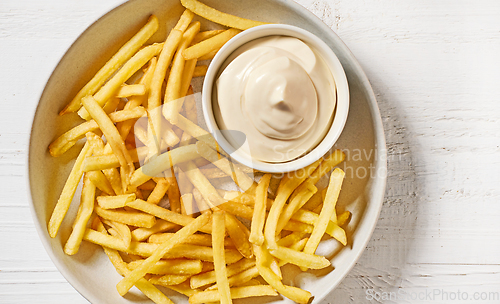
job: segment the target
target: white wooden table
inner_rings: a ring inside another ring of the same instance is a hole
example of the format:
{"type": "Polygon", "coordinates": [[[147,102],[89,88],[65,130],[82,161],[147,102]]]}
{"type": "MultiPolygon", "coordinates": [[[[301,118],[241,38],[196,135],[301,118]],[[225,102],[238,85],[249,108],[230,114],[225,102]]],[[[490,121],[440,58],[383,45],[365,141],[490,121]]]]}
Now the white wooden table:
{"type": "MultiPolygon", "coordinates": [[[[449,0],[402,1],[398,0],[298,0],[302,5],[317,15],[339,35],[350,48],[365,70],[376,94],[383,119],[389,154],[389,174],[385,201],[376,230],[361,259],[342,283],[323,303],[453,303],[466,298],[468,303],[500,303],[500,19],[500,2],[496,0],[463,1],[449,0]]],[[[28,205],[26,181],[26,154],[31,121],[41,92],[51,72],[68,47],[92,22],[124,0],[43,0],[0,0],[0,195],[0,303],[86,303],[85,299],[69,285],[56,269],[43,249],[33,225],[28,205]]]]}

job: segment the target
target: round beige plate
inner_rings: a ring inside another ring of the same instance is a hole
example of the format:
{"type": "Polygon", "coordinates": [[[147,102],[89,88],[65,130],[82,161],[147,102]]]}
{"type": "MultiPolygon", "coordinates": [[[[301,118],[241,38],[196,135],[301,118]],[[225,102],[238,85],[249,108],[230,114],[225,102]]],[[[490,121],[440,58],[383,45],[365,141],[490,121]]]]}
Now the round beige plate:
{"type": "MultiPolygon", "coordinates": [[[[47,151],[48,144],[75,123],[75,116],[69,115],[59,118],[58,113],[62,108],[128,38],[144,24],[150,14],[156,14],[160,20],[160,30],[152,37],[152,41],[162,41],[183,10],[179,2],[175,0],[132,0],[118,7],[101,18],[85,31],[65,54],[51,76],[42,94],[33,123],[29,149],[29,180],[34,221],[43,244],[55,264],[68,281],[86,298],[92,303],[151,303],[135,289],[123,298],[118,295],[115,287],[120,278],[100,247],[86,243],[82,244],[79,254],[72,256],[64,255],[62,247],[70,232],[71,220],[65,220],[57,238],[51,239],[46,230],[47,223],[78,149],[74,148],[59,158],[52,158],[47,151]]],[[[333,49],[343,65],[350,87],[350,106],[347,124],[335,147],[345,150],[348,158],[340,167],[347,172],[339,202],[341,210],[351,210],[353,217],[347,229],[348,246],[341,249],[336,243],[324,244],[319,249],[329,251],[333,267],[324,271],[298,276],[295,266],[283,270],[289,274],[284,278],[286,284],[301,284],[313,294],[317,303],[335,288],[355,264],[370,238],[378,218],[385,190],[386,170],[386,159],[385,142],[381,119],[375,98],[367,78],[354,57],[336,34],[311,13],[293,1],[283,0],[238,0],[226,1],[204,0],[205,3],[226,12],[249,18],[270,22],[290,24],[301,27],[319,36],[333,49]]],[[[263,298],[253,299],[248,303],[287,303],[287,299],[263,298]]],[[[165,289],[175,303],[188,303],[185,297],[165,289]]],[[[77,207],[73,205],[68,214],[70,218],[74,217],[77,207]]],[[[213,28],[217,26],[204,21],[213,28]]]]}

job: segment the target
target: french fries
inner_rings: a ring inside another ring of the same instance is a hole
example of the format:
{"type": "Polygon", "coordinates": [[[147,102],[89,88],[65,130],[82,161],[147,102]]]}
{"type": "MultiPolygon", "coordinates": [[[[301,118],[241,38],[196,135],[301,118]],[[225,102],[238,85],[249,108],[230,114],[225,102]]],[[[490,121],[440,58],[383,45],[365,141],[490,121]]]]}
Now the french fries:
{"type": "Polygon", "coordinates": [[[237,28],[243,30],[259,25],[263,25],[265,23],[242,18],[224,13],[219,11],[204,4],[196,0],[181,0],[182,5],[196,14],[216,23],[218,23],[230,27],[237,28]]]}
{"type": "Polygon", "coordinates": [[[267,191],[271,177],[271,174],[265,174],[261,179],[257,187],[256,194],[254,209],[253,216],[252,214],[251,233],[249,239],[250,242],[256,245],[262,245],[264,241],[263,229],[265,221],[266,214],[265,210],[266,210],[267,197],[268,193],[267,191]]]}
{"type": "Polygon", "coordinates": [[[135,269],[117,284],[117,290],[122,296],[139,280],[147,273],[147,271],[176,245],[183,242],[184,239],[193,234],[206,224],[210,219],[211,213],[205,213],[194,220],[189,224],[181,229],[167,242],[162,243],[153,253],[150,257],[143,262],[140,266],[135,269]]]}
{"type": "Polygon", "coordinates": [[[184,50],[182,54],[185,60],[189,60],[199,58],[211,52],[220,48],[221,47],[234,36],[241,32],[240,30],[236,29],[229,29],[221,33],[210,38],[200,42],[184,50]]]}
{"type": "Polygon", "coordinates": [[[214,256],[214,265],[216,280],[218,287],[219,299],[222,304],[227,304],[232,303],[227,274],[226,267],[226,263],[224,253],[225,220],[227,219],[223,211],[216,211],[214,214],[212,224],[212,240],[214,256]]]}
{"type": "Polygon", "coordinates": [[[200,32],[196,35],[191,43],[194,44],[196,44],[204,40],[212,37],[223,32],[225,30],[209,30],[211,31],[206,31],[200,32]]]}
{"type": "Polygon", "coordinates": [[[124,209],[119,209],[121,210],[116,209],[110,210],[103,209],[98,206],[94,209],[97,215],[104,219],[106,219],[137,227],[151,228],[155,224],[156,220],[154,216],[145,213],[133,211],[128,211],[124,209]]]}
{"type": "Polygon", "coordinates": [[[159,24],[157,17],[153,15],[149,19],[145,26],[124,45],[120,49],[96,74],[77,94],[73,100],[59,113],[61,115],[79,110],[81,106],[81,99],[86,96],[93,94],[104,84],[108,77],[112,75],[119,67],[135,54],[140,47],[157,31],[159,24]]]}
{"type": "MultiPolygon", "coordinates": [[[[182,100],[180,99],[185,96],[186,92],[182,90],[182,83],[185,63],[186,59],[182,55],[184,50],[188,47],[195,35],[199,32],[200,26],[200,22],[195,22],[186,30],[173,61],[167,84],[165,91],[165,105],[162,111],[166,119],[173,123],[177,122],[177,116],[179,112],[182,100]]],[[[188,75],[184,77],[189,78],[189,83],[191,77],[188,75]]],[[[189,59],[195,59],[194,57],[189,59]]]]}
{"type": "MultiPolygon", "coordinates": [[[[151,283],[142,277],[138,282],[134,285],[149,298],[156,303],[161,304],[172,304],[173,302],[160,291],[151,283]]],[[[125,263],[117,250],[111,249],[103,246],[104,251],[108,257],[111,262],[114,266],[119,274],[123,276],[129,274],[130,271],[126,263],[125,263]]],[[[97,217],[95,223],[95,228],[99,230],[99,232],[107,234],[105,228],[97,217]]]]}
{"type": "Polygon", "coordinates": [[[91,145],[87,140],[78,157],[75,162],[68,178],[66,182],[52,214],[49,221],[48,228],[49,235],[53,238],[55,238],[62,222],[69,208],[79,182],[83,174],[82,164],[86,156],[90,156],[92,152],[91,145]]]}
{"type": "Polygon", "coordinates": [[[126,189],[130,180],[130,177],[134,169],[133,161],[128,151],[125,146],[125,144],[114,124],[104,111],[97,103],[92,96],[88,96],[82,99],[82,104],[94,120],[95,120],[106,137],[111,148],[117,157],[123,170],[121,171],[122,173],[122,189],[126,189]]]}
{"type": "MultiPolygon", "coordinates": [[[[150,59],[159,54],[164,44],[153,44],[142,49],[138,52],[128,61],[124,65],[93,97],[101,108],[111,96],[118,90],[120,86],[150,60],[150,59]]],[[[87,120],[91,117],[85,108],[81,108],[78,112],[81,118],[87,120]]]]}
{"type": "Polygon", "coordinates": [[[264,23],[225,14],[194,0],[180,0],[185,10],[163,42],[143,46],[158,28],[158,19],[152,16],[138,33],[118,51],[78,93],[60,114],[75,112],[87,120],[62,134],[49,145],[49,153],[55,157],[62,155],[81,140],[86,140],[67,179],[48,223],[49,236],[56,237],[83,176],[79,206],[69,237],[64,243],[64,252],[69,255],[77,254],[82,240],[100,245],[122,278],[115,287],[123,297],[134,285],[156,303],[173,303],[155,285],[163,286],[188,296],[190,303],[232,303],[232,299],[282,295],[298,303],[308,303],[312,298],[311,293],[300,288],[283,284],[282,265],[292,264],[304,269],[323,269],[331,265],[328,258],[314,254],[322,238],[333,237],[345,246],[348,242],[345,228],[351,216],[350,212],[336,207],[344,173],[338,168],[332,172],[327,190],[317,182],[346,157],[339,150],[296,172],[287,173],[281,179],[266,173],[256,182],[253,169],[234,163],[228,154],[220,149],[213,136],[200,126],[191,79],[205,75],[208,67],[196,62],[212,58],[229,39],[243,30],[264,23]],[[196,15],[226,26],[230,29],[199,32],[203,21],[192,21],[196,15]]]}
{"type": "Polygon", "coordinates": [[[78,215],[73,226],[73,230],[69,238],[64,247],[65,254],[72,255],[77,253],[83,237],[87,223],[91,216],[93,211],[95,194],[96,187],[91,181],[89,177],[85,175],[83,183],[82,196],[81,203],[79,208],[78,215]]]}

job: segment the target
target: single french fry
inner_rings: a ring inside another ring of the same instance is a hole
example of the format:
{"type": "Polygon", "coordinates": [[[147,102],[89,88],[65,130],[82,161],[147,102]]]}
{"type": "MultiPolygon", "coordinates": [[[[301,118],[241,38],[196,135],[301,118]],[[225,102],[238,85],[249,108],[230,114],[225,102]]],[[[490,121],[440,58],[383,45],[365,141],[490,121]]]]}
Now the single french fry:
{"type": "MultiPolygon", "coordinates": [[[[173,304],[173,302],[169,299],[160,291],[149,282],[143,278],[134,285],[142,292],[155,303],[160,304],[173,304]]],[[[117,250],[111,249],[107,247],[103,247],[103,249],[106,254],[118,273],[123,276],[129,273],[130,271],[120,255],[117,250]]],[[[96,222],[95,227],[102,234],[107,234],[105,229],[103,225],[96,216],[95,221],[96,222]]]]}
{"type": "Polygon", "coordinates": [[[191,216],[194,212],[193,201],[193,194],[191,193],[186,193],[181,196],[181,213],[185,215],[191,216]]]}
{"type": "MultiPolygon", "coordinates": [[[[90,156],[85,159],[83,164],[83,168],[84,172],[105,170],[107,169],[116,168],[120,166],[119,161],[115,154],[106,154],[104,155],[98,155],[90,156]]],[[[142,146],[132,150],[128,150],[133,162],[135,163],[144,160],[147,154],[147,147],[142,146]]]]}
{"type": "Polygon", "coordinates": [[[121,181],[124,190],[129,183],[131,174],[133,173],[134,169],[133,161],[128,151],[125,146],[125,144],[118,131],[112,121],[100,107],[92,96],[88,96],[82,99],[82,104],[87,110],[100,127],[113,151],[119,160],[120,164],[124,171],[122,175],[125,177],[125,181],[121,181]]]}
{"type": "Polygon", "coordinates": [[[218,193],[213,186],[208,180],[200,171],[193,162],[189,162],[186,164],[187,170],[185,172],[188,178],[195,187],[199,190],[207,204],[212,208],[219,205],[224,203],[225,201],[218,193]]]}
{"type": "Polygon", "coordinates": [[[264,240],[263,230],[265,222],[266,214],[266,207],[268,192],[268,187],[272,174],[265,174],[261,179],[258,184],[255,194],[255,200],[254,211],[252,216],[251,229],[249,240],[252,243],[259,246],[263,244],[264,240]]]}
{"type": "Polygon", "coordinates": [[[208,69],[208,66],[206,65],[198,65],[200,66],[196,66],[193,72],[193,78],[198,77],[200,77],[205,76],[208,69]]]}
{"type": "Polygon", "coordinates": [[[213,50],[198,58],[198,61],[202,61],[209,60],[213,59],[220,49],[221,48],[216,48],[218,49],[213,50]]]}
{"type": "Polygon", "coordinates": [[[86,173],[86,174],[95,186],[100,190],[105,193],[109,195],[114,195],[115,193],[109,181],[101,171],[91,171],[86,173]]]}
{"type": "Polygon", "coordinates": [[[331,264],[327,259],[321,256],[316,255],[297,251],[286,247],[278,246],[278,248],[270,250],[270,253],[274,256],[279,259],[287,262],[301,267],[305,267],[313,269],[321,269],[327,267],[331,264]]]}
{"type": "Polygon", "coordinates": [[[122,85],[117,91],[115,96],[119,98],[125,98],[136,95],[145,95],[146,93],[146,87],[142,84],[134,84],[132,85],[122,85]]]}
{"type": "Polygon", "coordinates": [[[99,196],[96,198],[99,206],[104,209],[115,209],[124,207],[127,203],[136,199],[136,195],[134,194],[123,194],[125,195],[107,196],[99,196]]]}
{"type": "Polygon", "coordinates": [[[155,187],[149,196],[147,200],[148,203],[154,204],[158,205],[165,195],[170,187],[170,183],[164,178],[160,178],[157,182],[155,187]]]}
{"type": "Polygon", "coordinates": [[[165,118],[174,124],[177,120],[177,116],[180,110],[182,103],[181,97],[184,97],[186,91],[182,92],[181,90],[182,86],[182,77],[185,64],[185,60],[182,54],[183,52],[190,44],[195,35],[200,31],[200,22],[195,22],[188,27],[183,36],[181,43],[180,43],[172,63],[171,72],[170,72],[165,91],[164,104],[162,111],[165,118]]]}
{"type": "MultiPolygon", "coordinates": [[[[184,96],[193,95],[193,91],[189,92],[189,90],[194,73],[196,69],[197,59],[193,59],[185,61],[185,64],[182,76],[180,94],[181,92],[181,96],[184,96]]],[[[192,97],[185,98],[184,101],[184,106],[186,107],[185,103],[190,101],[194,102],[194,96],[190,96],[192,97]]],[[[185,112],[189,113],[189,110],[185,112]]]]}
{"type": "Polygon", "coordinates": [[[215,211],[213,215],[212,222],[212,243],[214,260],[214,264],[216,280],[218,286],[218,290],[220,294],[220,300],[221,304],[227,304],[232,303],[229,286],[227,274],[225,258],[224,251],[224,244],[225,228],[226,226],[225,221],[227,218],[223,211],[215,211]]]}
{"type": "Polygon", "coordinates": [[[327,228],[330,219],[335,212],[335,207],[340,191],[341,187],[345,174],[342,170],[337,168],[331,173],[330,180],[323,207],[320,214],[313,231],[304,249],[304,253],[309,253],[311,254],[315,252],[320,241],[327,228]]]}
{"type": "Polygon", "coordinates": [[[136,187],[144,183],[153,177],[180,163],[189,161],[199,157],[195,145],[190,145],[186,146],[178,147],[167,152],[163,153],[152,159],[147,163],[143,166],[137,169],[133,174],[131,180],[131,185],[136,187]]]}
{"type": "Polygon", "coordinates": [[[221,47],[229,40],[241,32],[242,31],[234,28],[231,28],[215,36],[200,42],[198,44],[191,46],[183,51],[182,54],[185,60],[188,60],[202,57],[204,55],[221,47]]]}
{"type": "MultiPolygon", "coordinates": [[[[61,155],[68,150],[80,139],[84,137],[87,132],[92,132],[100,128],[96,121],[90,120],[79,125],[71,129],[60,136],[49,145],[49,151],[52,156],[57,157],[61,155]]],[[[112,121],[115,122],[123,121],[131,119],[138,118],[146,114],[145,109],[141,107],[139,107],[132,110],[124,110],[115,112],[110,114],[109,116],[112,121]]]]}
{"type": "Polygon", "coordinates": [[[223,30],[208,30],[210,31],[206,31],[200,32],[196,35],[191,43],[194,45],[202,41],[212,37],[225,31],[223,30]]]}
{"type": "Polygon", "coordinates": [[[127,248],[130,247],[131,241],[131,233],[130,228],[126,225],[122,223],[103,219],[103,223],[113,228],[117,233],[119,237],[124,243],[124,244],[127,248]]]}
{"type": "Polygon", "coordinates": [[[72,200],[75,193],[80,180],[83,174],[82,165],[83,161],[86,157],[91,155],[92,151],[90,143],[87,141],[81,151],[75,162],[61,193],[61,194],[55,206],[52,214],[48,224],[48,229],[49,235],[53,238],[55,238],[62,222],[70,206],[72,200]]]}
{"type": "Polygon", "coordinates": [[[159,24],[157,17],[152,15],[147,22],[138,33],[137,33],[125,44],[118,51],[95,75],[77,94],[73,99],[60,113],[61,115],[79,110],[81,106],[81,99],[88,95],[93,95],[120,66],[132,57],[147,40],[157,31],[159,24]]]}
{"type": "Polygon", "coordinates": [[[293,192],[297,194],[290,198],[290,204],[286,205],[280,215],[277,226],[277,233],[281,232],[281,231],[285,225],[290,219],[293,215],[298,210],[317,192],[317,188],[315,187],[313,183],[309,182],[306,180],[293,192]]]}
{"type": "Polygon", "coordinates": [[[117,284],[117,289],[121,296],[127,293],[130,288],[141,278],[146,274],[148,269],[152,267],[157,262],[167,253],[178,244],[182,243],[185,238],[193,234],[205,225],[210,221],[211,213],[207,213],[201,215],[195,219],[188,225],[180,229],[169,241],[162,244],[154,251],[152,255],[145,260],[139,267],[135,269],[117,284]]]}
{"type": "MultiPolygon", "coordinates": [[[[139,199],[128,203],[127,206],[144,212],[169,222],[177,224],[183,226],[187,226],[195,220],[193,218],[177,213],[156,205],[148,203],[139,199]]],[[[209,224],[207,227],[202,227],[200,231],[207,233],[211,233],[211,228],[209,224]]]]}
{"type": "Polygon", "coordinates": [[[244,257],[249,258],[253,257],[252,246],[248,239],[248,238],[243,229],[247,229],[241,223],[233,214],[225,213],[225,219],[226,229],[235,246],[238,250],[244,257]]]}
{"type": "Polygon", "coordinates": [[[252,219],[254,211],[252,208],[240,203],[232,201],[229,201],[225,203],[218,206],[221,209],[227,212],[236,216],[238,216],[245,219],[250,220],[252,219]]]}
{"type": "MultiPolygon", "coordinates": [[[[192,276],[190,280],[190,286],[194,289],[208,285],[216,282],[216,278],[215,271],[212,270],[192,276]]],[[[226,268],[227,276],[230,277],[242,272],[256,265],[254,259],[248,259],[244,258],[233,264],[227,266],[226,268]]]]}
{"type": "Polygon", "coordinates": [[[83,186],[82,191],[81,200],[77,217],[73,226],[73,230],[69,238],[64,247],[64,252],[69,255],[73,255],[77,253],[79,249],[87,224],[91,216],[93,211],[95,194],[96,187],[90,180],[89,176],[84,176],[83,186]]]}
{"type": "Polygon", "coordinates": [[[290,173],[283,178],[278,189],[278,193],[269,212],[264,230],[265,239],[267,243],[267,247],[270,249],[276,249],[277,247],[275,236],[277,231],[277,226],[280,214],[287,200],[292,193],[317,167],[322,160],[319,160],[300,170],[290,173]]]}
{"type": "MultiPolygon", "coordinates": [[[[256,286],[250,286],[236,287],[230,288],[230,295],[231,299],[235,299],[255,297],[262,296],[277,296],[278,294],[271,286],[267,285],[258,285],[256,286]]],[[[203,303],[216,302],[220,301],[223,303],[221,295],[219,290],[214,290],[210,291],[203,291],[195,294],[189,297],[189,304],[198,304],[203,303]]]]}
{"type": "MultiPolygon", "coordinates": [[[[161,260],[156,263],[153,267],[148,270],[148,273],[159,275],[169,274],[174,275],[194,275],[199,274],[202,270],[202,264],[201,260],[175,259],[170,260],[161,260]]],[[[132,270],[138,267],[144,260],[136,260],[129,263],[128,266],[132,270]]]]}
{"type": "MultiPolygon", "coordinates": [[[[118,72],[101,88],[99,90],[93,97],[98,105],[102,108],[106,101],[112,97],[113,95],[122,84],[135,73],[150,60],[155,56],[159,54],[164,44],[153,44],[146,47],[137,52],[133,57],[128,60],[118,72]]],[[[78,112],[79,116],[87,121],[91,117],[85,108],[81,108],[78,112]]],[[[83,97],[82,99],[82,106],[83,104],[83,97]]]]}
{"type": "Polygon", "coordinates": [[[108,209],[110,210],[100,208],[99,206],[95,206],[95,213],[102,218],[114,221],[133,226],[137,227],[150,228],[155,224],[155,217],[151,215],[145,213],[132,211],[128,211],[117,209],[108,209]]]}
{"type": "Polygon", "coordinates": [[[335,223],[331,221],[329,221],[326,229],[325,232],[340,242],[342,245],[346,246],[347,244],[347,237],[345,231],[345,230],[335,223]]]}
{"type": "MultiPolygon", "coordinates": [[[[206,234],[195,234],[186,239],[185,243],[190,244],[204,246],[208,246],[208,247],[212,246],[212,240],[210,235],[206,234]]],[[[148,242],[153,243],[158,243],[156,244],[162,243],[166,241],[171,237],[172,237],[173,233],[157,233],[149,236],[148,242]]],[[[224,241],[224,247],[235,247],[234,243],[231,239],[227,238],[224,241]]]]}
{"type": "Polygon", "coordinates": [[[230,27],[237,28],[243,30],[256,26],[266,24],[266,23],[251,20],[235,16],[225,13],[221,12],[202,3],[196,0],[181,0],[182,5],[197,15],[214,22],[230,27]]]}
{"type": "Polygon", "coordinates": [[[196,144],[198,154],[212,163],[221,170],[232,178],[235,183],[244,191],[252,191],[256,186],[255,181],[251,178],[237,166],[227,159],[219,154],[204,142],[198,141],[196,144]]]}
{"type": "Polygon", "coordinates": [[[298,303],[305,304],[309,303],[311,297],[311,293],[302,289],[296,287],[284,285],[281,281],[279,277],[269,268],[272,260],[274,260],[270,254],[264,246],[258,246],[254,245],[254,251],[257,260],[256,264],[259,272],[263,279],[277,291],[281,294],[294,301],[298,303]]]}
{"type": "Polygon", "coordinates": [[[132,236],[132,239],[136,241],[143,241],[147,239],[152,235],[156,233],[164,232],[172,230],[177,228],[180,226],[173,223],[165,221],[165,220],[160,219],[158,220],[157,220],[154,226],[150,228],[138,228],[134,230],[131,232],[132,236]]]}

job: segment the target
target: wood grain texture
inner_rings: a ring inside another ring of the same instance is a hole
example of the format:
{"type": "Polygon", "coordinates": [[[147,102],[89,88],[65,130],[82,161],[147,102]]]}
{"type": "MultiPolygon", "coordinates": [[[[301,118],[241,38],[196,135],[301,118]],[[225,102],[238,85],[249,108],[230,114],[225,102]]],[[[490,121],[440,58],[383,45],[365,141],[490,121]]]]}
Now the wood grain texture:
{"type": "MultiPolygon", "coordinates": [[[[500,290],[500,147],[500,85],[500,2],[493,0],[468,1],[324,0],[299,0],[298,2],[320,18],[342,38],[361,64],[372,84],[383,119],[389,155],[388,162],[389,175],[385,200],[377,227],[362,257],[343,282],[321,303],[428,303],[433,301],[416,299],[390,300],[367,300],[367,291],[388,292],[402,290],[410,293],[431,290],[474,292],[495,292],[500,290]]],[[[54,267],[41,245],[31,219],[25,181],[27,145],[31,122],[40,93],[57,62],[80,33],[94,21],[122,1],[2,0],[0,6],[0,184],[0,303],[88,303],[65,280],[54,267]]],[[[477,303],[500,303],[490,299],[477,303]]],[[[435,300],[437,304],[457,301],[435,300]]]]}

